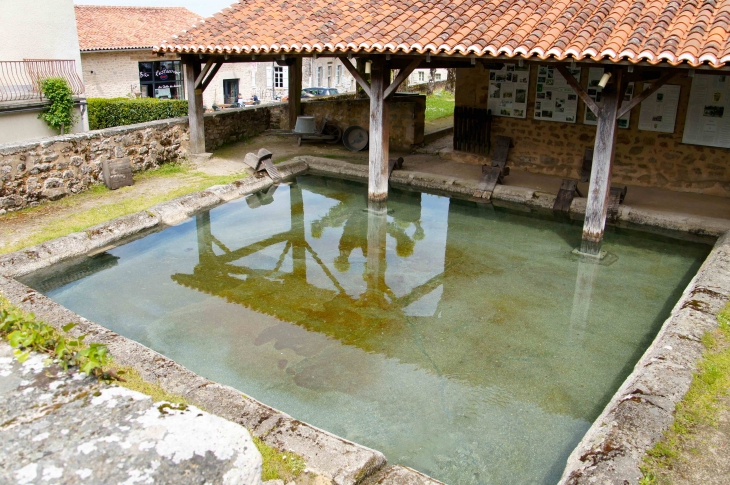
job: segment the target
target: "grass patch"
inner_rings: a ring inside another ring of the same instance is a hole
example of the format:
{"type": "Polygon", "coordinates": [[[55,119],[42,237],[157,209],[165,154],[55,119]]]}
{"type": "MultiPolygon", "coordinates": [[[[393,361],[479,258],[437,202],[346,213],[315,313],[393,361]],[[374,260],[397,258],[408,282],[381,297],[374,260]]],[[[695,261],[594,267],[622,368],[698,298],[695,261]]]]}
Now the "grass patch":
{"type": "Polygon", "coordinates": [[[718,417],[720,409],[720,399],[730,392],[730,303],[718,315],[719,328],[703,336],[702,341],[706,350],[690,388],[683,400],[677,405],[674,422],[661,441],[648,451],[641,469],[643,474],[640,485],[657,485],[669,483],[666,474],[677,462],[691,459],[693,452],[693,438],[698,428],[707,426],[714,427],[718,426],[718,417]]]}
{"type": "Polygon", "coordinates": [[[426,121],[452,116],[454,112],[455,102],[455,95],[445,90],[443,90],[426,97],[426,104],[425,119],[426,121]]]}
{"type": "Polygon", "coordinates": [[[253,436],[253,441],[263,458],[262,479],[264,481],[281,479],[287,482],[295,478],[302,473],[306,466],[304,460],[298,455],[291,453],[283,453],[276,449],[266,444],[259,438],[253,436]]]}
{"type": "Polygon", "coordinates": [[[141,393],[150,396],[154,402],[165,401],[175,404],[191,405],[184,397],[167,392],[158,384],[147,381],[142,378],[138,371],[131,367],[125,366],[116,366],[116,373],[124,380],[117,383],[124,387],[141,393]]]}
{"type": "Polygon", "coordinates": [[[186,184],[172,190],[158,194],[136,197],[128,197],[112,202],[105,202],[106,198],[132,192],[135,186],[121,188],[113,193],[102,184],[93,186],[86,192],[36,207],[6,214],[7,220],[23,217],[31,216],[36,212],[46,211],[50,208],[70,208],[91,201],[98,202],[98,205],[88,209],[60,216],[47,223],[32,235],[17,242],[0,248],[0,254],[9,253],[75,232],[79,232],[101,223],[123,216],[148,209],[154,205],[163,202],[217,185],[230,183],[245,177],[245,174],[214,176],[192,170],[184,164],[164,164],[159,169],[135,175],[137,181],[158,178],[182,178],[186,184]]]}

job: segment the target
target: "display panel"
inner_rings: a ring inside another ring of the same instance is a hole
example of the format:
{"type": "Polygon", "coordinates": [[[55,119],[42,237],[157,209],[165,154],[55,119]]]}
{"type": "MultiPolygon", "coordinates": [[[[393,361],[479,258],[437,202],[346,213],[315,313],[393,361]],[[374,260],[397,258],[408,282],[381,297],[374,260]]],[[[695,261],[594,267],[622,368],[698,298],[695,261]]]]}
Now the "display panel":
{"type": "MultiPolygon", "coordinates": [[[[534,113],[534,119],[548,121],[575,123],[577,114],[578,96],[559,71],[552,66],[540,65],[538,69],[538,74],[536,86],[536,97],[534,113]]],[[[568,69],[577,81],[580,82],[581,69],[568,69]]]]}
{"type": "Polygon", "coordinates": [[[709,146],[730,148],[730,83],[725,75],[706,75],[696,74],[692,81],[689,103],[683,137],[683,143],[709,146]]]}
{"type": "MultiPolygon", "coordinates": [[[[679,85],[664,85],[648,98],[641,102],[641,109],[638,130],[674,133],[677,112],[681,88],[679,85]]],[[[651,83],[644,83],[643,90],[650,89],[651,83]]]]}
{"type": "Polygon", "coordinates": [[[492,115],[520,118],[526,118],[527,104],[527,96],[529,85],[529,66],[520,67],[513,64],[504,66],[502,70],[490,70],[489,87],[488,109],[492,110],[492,115]]]}

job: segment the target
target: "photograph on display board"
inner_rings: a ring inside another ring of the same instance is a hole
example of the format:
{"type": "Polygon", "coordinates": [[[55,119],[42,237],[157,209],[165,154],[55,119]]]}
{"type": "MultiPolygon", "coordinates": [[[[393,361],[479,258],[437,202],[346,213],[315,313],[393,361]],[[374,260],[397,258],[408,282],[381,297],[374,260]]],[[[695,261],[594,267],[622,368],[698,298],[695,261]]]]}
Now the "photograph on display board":
{"type": "MultiPolygon", "coordinates": [[[[575,123],[577,112],[577,95],[560,73],[553,66],[542,65],[538,67],[538,74],[536,88],[536,101],[534,113],[534,119],[549,121],[575,123]]],[[[576,80],[580,82],[580,69],[569,70],[576,80]]]]}
{"type": "MultiPolygon", "coordinates": [[[[589,68],[588,77],[588,85],[587,92],[589,96],[598,103],[600,102],[603,89],[598,85],[604,73],[604,68],[589,68]]],[[[589,125],[597,125],[597,116],[585,105],[584,118],[584,124],[589,125]]],[[[634,91],[634,82],[628,84],[624,98],[622,103],[629,103],[633,97],[634,91]]],[[[628,129],[630,120],[630,112],[618,120],[618,128],[628,129]]]]}
{"type": "Polygon", "coordinates": [[[506,66],[500,70],[491,70],[489,76],[489,86],[488,107],[492,112],[493,115],[519,118],[525,118],[527,110],[527,95],[529,84],[529,66],[522,67],[512,64],[506,66]]]}
{"type": "MultiPolygon", "coordinates": [[[[681,88],[679,85],[664,85],[656,92],[641,102],[641,108],[638,126],[639,130],[672,133],[674,132],[681,88]]],[[[651,83],[644,83],[643,90],[650,89],[651,83]]]]}
{"type": "Polygon", "coordinates": [[[709,146],[730,148],[730,80],[727,76],[707,75],[697,74],[692,81],[690,96],[683,137],[683,143],[709,146]]]}

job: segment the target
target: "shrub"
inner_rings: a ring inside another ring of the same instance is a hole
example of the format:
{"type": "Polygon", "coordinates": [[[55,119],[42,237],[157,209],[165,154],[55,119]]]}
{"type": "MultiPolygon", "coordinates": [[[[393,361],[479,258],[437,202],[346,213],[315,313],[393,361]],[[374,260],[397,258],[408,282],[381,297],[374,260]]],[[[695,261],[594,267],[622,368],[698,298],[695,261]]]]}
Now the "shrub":
{"type": "Polygon", "coordinates": [[[161,100],[154,98],[142,98],[138,99],[118,98],[107,99],[103,98],[88,98],[89,129],[93,130],[171,118],[187,116],[188,112],[187,100],[161,100]]]}
{"type": "Polygon", "coordinates": [[[65,131],[67,127],[71,127],[75,121],[75,117],[73,114],[73,92],[65,79],[57,77],[43,79],[40,82],[40,86],[43,96],[51,102],[38,117],[44,120],[51,128],[61,133],[65,131]]]}

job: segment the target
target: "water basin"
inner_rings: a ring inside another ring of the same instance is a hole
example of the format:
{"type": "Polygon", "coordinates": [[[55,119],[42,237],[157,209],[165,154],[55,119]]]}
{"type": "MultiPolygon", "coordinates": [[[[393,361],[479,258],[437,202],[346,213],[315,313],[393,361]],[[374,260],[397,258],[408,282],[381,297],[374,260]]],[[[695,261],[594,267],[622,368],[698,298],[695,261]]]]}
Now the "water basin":
{"type": "Polygon", "coordinates": [[[298,419],[385,453],[390,463],[407,465],[450,484],[549,484],[558,481],[566,459],[655,336],[676,301],[712,247],[625,229],[608,230],[603,248],[610,254],[600,265],[581,260],[570,252],[580,244],[581,224],[447,197],[392,189],[386,212],[367,211],[366,187],[360,183],[303,175],[294,183],[228,203],[189,220],[99,254],[35,273],[20,280],[83,316],[154,349],[206,377],[231,386],[298,419]]]}

